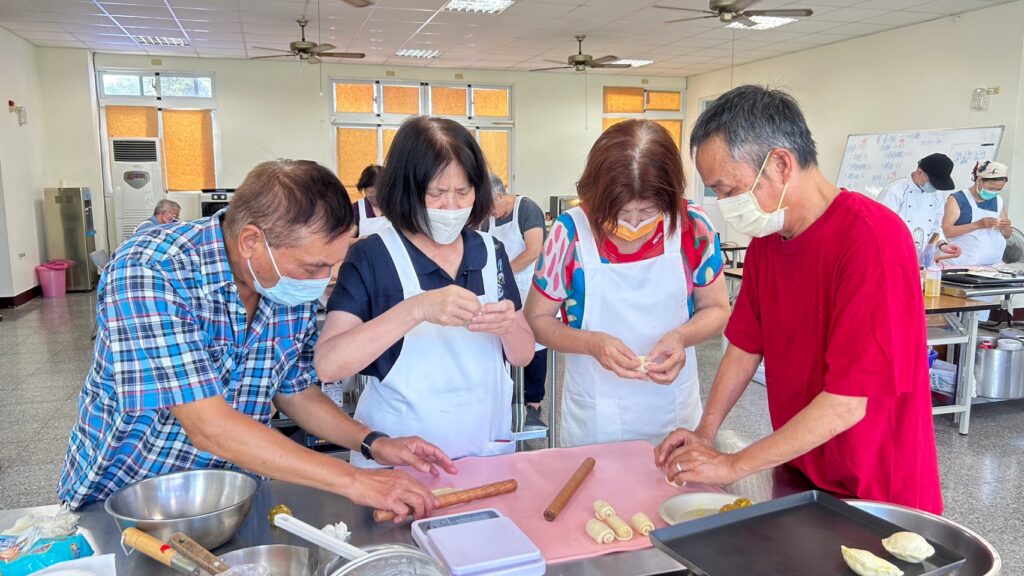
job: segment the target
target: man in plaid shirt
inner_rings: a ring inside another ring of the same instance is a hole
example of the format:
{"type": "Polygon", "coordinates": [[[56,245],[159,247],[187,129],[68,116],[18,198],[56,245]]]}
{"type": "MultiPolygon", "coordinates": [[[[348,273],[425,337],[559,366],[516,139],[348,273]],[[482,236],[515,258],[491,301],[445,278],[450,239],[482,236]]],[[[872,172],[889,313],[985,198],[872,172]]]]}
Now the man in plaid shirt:
{"type": "Polygon", "coordinates": [[[451,460],[439,449],[417,437],[390,439],[351,419],[316,387],[312,361],[317,332],[315,299],[325,290],[332,268],[342,260],[350,243],[353,218],[348,195],[335,175],[315,162],[278,160],[257,165],[234,194],[229,208],[211,217],[147,230],[126,241],[103,271],[98,292],[98,329],[94,361],[80,396],[79,420],[72,431],[58,495],[74,509],[107,498],[120,487],[160,474],[195,468],[233,468],[341,494],[360,504],[392,510],[404,517],[409,507],[422,516],[438,504],[432,493],[406,474],[392,470],[357,470],[344,462],[303,447],[268,427],[275,406],[311,434],[361,452],[386,465],[410,464],[422,471],[456,473],[451,460]]]}

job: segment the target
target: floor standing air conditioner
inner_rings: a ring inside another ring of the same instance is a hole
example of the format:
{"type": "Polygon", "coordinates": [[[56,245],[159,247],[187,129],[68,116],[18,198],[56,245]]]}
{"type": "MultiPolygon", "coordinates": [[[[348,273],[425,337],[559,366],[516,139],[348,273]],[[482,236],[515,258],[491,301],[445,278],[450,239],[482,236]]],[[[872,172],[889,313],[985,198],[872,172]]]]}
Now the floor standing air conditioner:
{"type": "Polygon", "coordinates": [[[112,138],[111,143],[111,179],[113,190],[113,200],[118,244],[131,236],[138,225],[153,215],[153,211],[157,202],[166,197],[166,193],[160,144],[158,138],[112,138]]]}

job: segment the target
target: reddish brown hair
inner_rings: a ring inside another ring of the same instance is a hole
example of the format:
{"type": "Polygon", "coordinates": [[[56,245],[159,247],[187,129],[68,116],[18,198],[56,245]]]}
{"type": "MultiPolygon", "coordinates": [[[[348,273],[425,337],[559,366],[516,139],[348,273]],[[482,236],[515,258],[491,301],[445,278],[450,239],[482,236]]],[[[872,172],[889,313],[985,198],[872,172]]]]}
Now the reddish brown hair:
{"type": "Polygon", "coordinates": [[[628,202],[639,199],[650,201],[667,216],[666,234],[674,233],[678,226],[685,226],[685,221],[679,216],[686,183],[680,151],[667,130],[653,121],[641,120],[628,120],[609,127],[599,138],[590,151],[583,174],[577,185],[577,191],[595,235],[602,240],[607,236],[605,230],[616,228],[619,213],[628,202]]]}

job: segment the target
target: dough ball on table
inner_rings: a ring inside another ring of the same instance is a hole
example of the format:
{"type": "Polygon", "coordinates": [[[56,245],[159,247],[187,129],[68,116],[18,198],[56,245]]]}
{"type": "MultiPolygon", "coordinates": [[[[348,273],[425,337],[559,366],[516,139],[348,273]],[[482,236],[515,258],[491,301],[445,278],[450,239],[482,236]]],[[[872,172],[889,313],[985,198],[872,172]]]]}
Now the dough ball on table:
{"type": "Polygon", "coordinates": [[[866,550],[856,549],[840,546],[844,560],[851,569],[860,576],[903,576],[903,572],[898,567],[866,550]]]}
{"type": "Polygon", "coordinates": [[[916,533],[903,531],[895,533],[888,538],[882,540],[883,547],[892,555],[901,560],[912,563],[918,563],[922,562],[929,557],[935,554],[935,549],[929,544],[925,538],[916,533]]]}
{"type": "Polygon", "coordinates": [[[615,539],[615,533],[609,526],[597,519],[589,519],[586,525],[586,529],[587,533],[593,540],[599,544],[611,544],[615,539]]]}
{"type": "Polygon", "coordinates": [[[647,536],[655,529],[652,519],[644,513],[640,512],[633,515],[631,519],[633,526],[640,535],[647,536]]]}
{"type": "Polygon", "coordinates": [[[627,523],[617,516],[612,516],[606,520],[607,524],[615,533],[616,538],[619,540],[628,540],[632,539],[634,535],[633,531],[627,523]]]}
{"type": "Polygon", "coordinates": [[[616,515],[615,511],[607,501],[603,500],[596,500],[593,505],[596,517],[600,520],[605,520],[616,515]]]}

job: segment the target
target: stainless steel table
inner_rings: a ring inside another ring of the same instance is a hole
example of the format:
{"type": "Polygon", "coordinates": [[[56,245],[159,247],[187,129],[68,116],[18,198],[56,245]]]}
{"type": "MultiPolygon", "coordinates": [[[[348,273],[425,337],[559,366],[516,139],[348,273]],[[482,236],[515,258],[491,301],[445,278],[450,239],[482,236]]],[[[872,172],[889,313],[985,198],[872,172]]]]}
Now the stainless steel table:
{"type": "MultiPolygon", "coordinates": [[[[353,534],[351,542],[358,546],[390,542],[413,543],[408,525],[374,524],[370,509],[353,504],[344,497],[288,483],[269,481],[263,483],[257,495],[251,512],[238,534],[215,552],[222,554],[239,548],[269,544],[294,544],[314,547],[282,530],[270,527],[267,518],[268,511],[277,504],[286,503],[298,518],[318,527],[341,520],[346,522],[353,534]]],[[[659,551],[652,548],[641,551],[606,555],[586,560],[549,565],[546,574],[550,576],[641,576],[689,574],[682,566],[659,551]]],[[[136,552],[127,557],[120,547],[120,534],[112,518],[106,514],[101,504],[94,504],[81,510],[81,530],[98,554],[115,553],[118,576],[136,575],[159,576],[177,574],[171,570],[136,552]]],[[[796,469],[782,467],[750,477],[732,486],[732,490],[758,501],[784,496],[812,488],[796,469]]],[[[58,506],[46,506],[33,508],[0,511],[0,529],[10,527],[16,519],[30,512],[54,513],[58,506]]]]}

